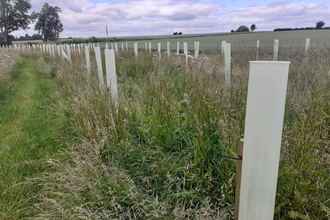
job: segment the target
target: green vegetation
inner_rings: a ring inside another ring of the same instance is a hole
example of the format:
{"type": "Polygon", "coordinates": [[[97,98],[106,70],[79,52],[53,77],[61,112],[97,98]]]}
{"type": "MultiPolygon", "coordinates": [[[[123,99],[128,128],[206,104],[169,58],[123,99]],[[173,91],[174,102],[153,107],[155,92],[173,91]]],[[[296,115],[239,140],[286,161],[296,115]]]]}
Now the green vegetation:
{"type": "Polygon", "coordinates": [[[34,34],[31,36],[30,36],[27,34],[24,35],[26,36],[20,36],[19,38],[15,39],[13,39],[13,41],[18,40],[22,41],[29,40],[42,40],[42,35],[38,34],[34,34]]]}
{"type": "Polygon", "coordinates": [[[55,6],[51,6],[47,3],[44,3],[43,7],[39,13],[34,13],[33,12],[32,17],[37,19],[35,26],[35,30],[42,34],[43,38],[43,40],[47,42],[48,40],[53,41],[59,38],[59,34],[64,30],[63,25],[61,21],[58,13],[62,12],[60,7],[55,6]]]}
{"type": "Polygon", "coordinates": [[[310,27],[294,28],[277,28],[273,30],[275,31],[289,31],[306,30],[329,30],[330,28],[330,27],[324,27],[325,23],[322,21],[318,21],[317,23],[316,21],[316,26],[314,27],[310,27]]]}
{"type": "MultiPolygon", "coordinates": [[[[60,148],[64,148],[63,143],[69,143],[65,150],[49,151],[42,147],[44,153],[39,155],[39,163],[48,165],[27,170],[36,170],[23,178],[18,176],[17,186],[6,186],[17,194],[5,194],[3,201],[16,199],[14,203],[4,203],[2,210],[12,210],[13,216],[23,216],[29,219],[232,219],[234,207],[237,161],[225,158],[220,155],[236,156],[238,141],[244,137],[244,127],[249,61],[255,59],[255,47],[237,43],[232,45],[232,88],[224,88],[223,56],[214,49],[201,54],[202,58],[189,63],[189,71],[185,69],[184,57],[178,56],[165,57],[161,60],[141,51],[137,60],[132,52],[120,52],[116,58],[118,81],[119,107],[114,107],[107,90],[100,90],[96,82],[96,70],[92,68],[92,75],[89,79],[86,74],[84,54],[72,53],[72,64],[58,58],[52,59],[45,53],[42,58],[25,56],[15,71],[11,81],[20,82],[17,72],[26,72],[19,68],[36,68],[33,64],[38,59],[38,74],[33,75],[36,79],[45,80],[55,87],[56,96],[46,96],[51,98],[53,104],[46,117],[56,117],[56,126],[46,127],[42,130],[54,129],[54,131],[44,133],[45,139],[60,148]],[[18,187],[28,187],[30,194],[21,193],[17,195],[18,187]],[[69,131],[65,121],[70,123],[69,131]],[[72,143],[72,133],[76,139],[72,143]]],[[[330,215],[330,135],[330,76],[330,47],[325,42],[322,48],[313,47],[306,55],[303,47],[280,47],[279,59],[291,61],[285,115],[275,212],[275,219],[328,219],[330,215]]],[[[9,100],[8,109],[16,102],[15,89],[1,92],[3,100],[9,100]]],[[[259,60],[272,60],[272,54],[262,46],[259,55],[259,60]]],[[[24,105],[24,113],[34,105],[24,105]]],[[[254,34],[241,34],[241,39],[254,34]]],[[[38,84],[33,90],[42,86],[38,84]]]]}
{"type": "Polygon", "coordinates": [[[67,125],[63,112],[58,109],[54,103],[54,93],[56,90],[56,80],[41,76],[37,69],[37,55],[24,56],[15,66],[9,76],[0,80],[0,150],[0,219],[16,219],[28,216],[35,201],[38,201],[38,194],[39,188],[34,185],[26,183],[42,172],[49,171],[50,166],[44,161],[51,157],[54,158],[55,153],[60,149],[65,147],[66,144],[70,139],[67,133],[67,125]]]}
{"type": "Polygon", "coordinates": [[[241,27],[240,25],[236,31],[237,32],[249,32],[249,28],[247,26],[243,25],[241,25],[241,27]]]}
{"type": "Polygon", "coordinates": [[[10,45],[10,41],[9,34],[16,30],[23,29],[23,30],[27,29],[31,21],[29,15],[27,14],[29,9],[31,9],[31,5],[29,1],[27,0],[22,0],[18,1],[14,0],[8,0],[4,1],[0,1],[0,20],[1,34],[5,43],[10,45]]]}
{"type": "Polygon", "coordinates": [[[323,26],[324,28],[325,22],[321,21],[318,22],[316,22],[316,27],[314,28],[319,29],[321,29],[323,26]]]}
{"type": "MultiPolygon", "coordinates": [[[[178,37],[172,35],[168,36],[153,36],[146,37],[116,38],[120,50],[122,42],[127,42],[132,49],[133,42],[137,42],[140,49],[145,49],[145,42],[151,42],[153,50],[157,50],[157,42],[162,42],[162,50],[166,50],[166,42],[170,42],[170,47],[172,52],[176,52],[177,42],[180,42],[180,48],[182,49],[183,42],[188,42],[188,51],[193,52],[194,41],[199,41],[200,43],[201,53],[211,53],[220,52],[221,48],[221,41],[225,41],[233,45],[237,45],[237,48],[245,47],[248,48],[256,47],[257,40],[260,40],[260,49],[266,53],[272,53],[274,43],[274,39],[279,39],[281,52],[281,48],[288,50],[289,49],[295,50],[298,48],[302,48],[305,46],[306,38],[311,38],[311,47],[317,49],[322,47],[330,44],[330,30],[324,30],[320,31],[316,30],[311,30],[307,31],[267,32],[240,32],[220,34],[192,35],[182,35],[178,37]]],[[[93,40],[100,42],[101,46],[105,47],[106,39],[99,41],[97,41],[101,39],[97,38],[93,40]]],[[[116,41],[112,38],[107,41],[116,41]]],[[[75,38],[71,41],[74,42],[75,38]]],[[[66,42],[70,44],[70,41],[66,42]]],[[[76,42],[80,44],[80,41],[76,42]]]]}
{"type": "Polygon", "coordinates": [[[257,29],[256,25],[254,24],[253,23],[250,27],[250,29],[252,32],[257,29]]]}
{"type": "MultiPolygon", "coordinates": [[[[13,31],[22,30],[28,29],[28,25],[33,22],[37,19],[35,26],[35,30],[39,31],[43,36],[43,41],[51,40],[55,40],[59,38],[59,33],[63,31],[63,26],[58,15],[58,13],[62,10],[58,7],[49,6],[48,3],[45,3],[40,13],[32,12],[29,16],[28,12],[32,6],[29,0],[2,0],[0,3],[0,24],[1,32],[0,45],[10,45],[12,40],[16,40],[14,36],[10,35],[13,31]]],[[[39,38],[35,33],[32,37],[25,35],[25,40],[32,40],[39,38]]]]}

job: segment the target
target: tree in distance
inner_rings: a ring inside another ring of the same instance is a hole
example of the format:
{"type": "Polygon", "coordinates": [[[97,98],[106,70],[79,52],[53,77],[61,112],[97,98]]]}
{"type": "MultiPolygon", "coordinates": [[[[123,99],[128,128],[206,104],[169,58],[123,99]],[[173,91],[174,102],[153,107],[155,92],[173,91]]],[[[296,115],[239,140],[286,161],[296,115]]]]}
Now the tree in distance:
{"type": "Polygon", "coordinates": [[[54,6],[56,7],[51,6],[47,3],[44,3],[44,4],[40,12],[41,13],[33,13],[33,18],[37,19],[37,21],[35,25],[35,30],[37,30],[43,37],[43,41],[46,41],[51,40],[51,41],[55,40],[59,38],[59,35],[64,29],[58,13],[62,12],[60,7],[54,6]]]}
{"type": "Polygon", "coordinates": [[[239,28],[235,31],[238,32],[249,32],[249,28],[247,26],[243,25],[239,26],[239,28]]]}
{"type": "Polygon", "coordinates": [[[254,24],[253,23],[250,27],[250,29],[252,32],[256,29],[257,29],[256,25],[254,24]]]}
{"type": "Polygon", "coordinates": [[[30,34],[25,34],[25,36],[21,36],[18,38],[14,38],[14,40],[42,40],[42,36],[39,34],[34,34],[31,36],[28,35],[30,34]]]}
{"type": "Polygon", "coordinates": [[[30,0],[0,0],[0,20],[1,36],[2,36],[5,43],[10,43],[8,37],[9,34],[14,31],[21,29],[26,30],[24,29],[28,29],[28,25],[31,23],[30,15],[27,14],[29,9],[31,9],[31,5],[29,1],[30,0]]]}
{"type": "Polygon", "coordinates": [[[316,29],[320,29],[326,24],[322,21],[320,21],[316,23],[316,29]]]}

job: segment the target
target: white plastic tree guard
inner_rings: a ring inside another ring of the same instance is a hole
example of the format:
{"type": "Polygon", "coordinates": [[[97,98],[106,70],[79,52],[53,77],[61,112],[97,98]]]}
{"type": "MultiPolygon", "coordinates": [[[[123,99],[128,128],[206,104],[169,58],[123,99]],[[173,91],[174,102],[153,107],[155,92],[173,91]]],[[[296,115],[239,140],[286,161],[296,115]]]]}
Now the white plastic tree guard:
{"type": "Polygon", "coordinates": [[[57,50],[58,56],[61,56],[61,45],[57,45],[57,50]]]}
{"type": "Polygon", "coordinates": [[[248,89],[245,126],[241,185],[240,192],[239,215],[239,220],[272,220],[274,215],[275,201],[278,172],[280,151],[284,114],[289,66],[290,62],[282,61],[250,61],[250,69],[248,89]]]}
{"type": "Polygon", "coordinates": [[[258,60],[259,53],[260,47],[260,42],[261,41],[257,40],[257,45],[256,56],[256,60],[258,60]]]}
{"type": "MultiPolygon", "coordinates": [[[[62,52],[64,52],[64,45],[61,44],[60,47],[61,58],[64,59],[65,59],[62,52]]],[[[40,47],[41,52],[43,52],[43,47],[40,47]]]]}
{"type": "Polygon", "coordinates": [[[60,45],[57,45],[57,48],[58,56],[61,56],[61,50],[60,45]]]}
{"type": "Polygon", "coordinates": [[[161,42],[159,42],[158,45],[158,55],[160,61],[161,59],[161,42]]]}
{"type": "Polygon", "coordinates": [[[197,54],[197,41],[194,41],[194,57],[197,58],[196,56],[197,54]]]}
{"type": "Polygon", "coordinates": [[[145,49],[147,53],[148,51],[148,45],[146,41],[145,43],[145,49]]]}
{"type": "MultiPolygon", "coordinates": [[[[46,50],[49,54],[50,56],[51,54],[51,48],[49,44],[46,45],[46,50]]],[[[25,48],[25,45],[24,46],[25,48]]]]}
{"type": "Polygon", "coordinates": [[[167,56],[170,57],[170,42],[167,42],[167,56]]]}
{"type": "Polygon", "coordinates": [[[124,44],[122,42],[121,45],[122,51],[124,51],[124,44]]]}
{"type": "Polygon", "coordinates": [[[188,47],[187,42],[184,42],[183,45],[185,60],[186,68],[186,72],[188,69],[188,47]]]}
{"type": "Polygon", "coordinates": [[[184,54],[187,55],[188,55],[188,47],[187,42],[184,42],[183,45],[184,54]]]}
{"type": "Polygon", "coordinates": [[[70,45],[66,45],[67,53],[67,55],[69,59],[70,62],[71,60],[71,52],[70,45]]]}
{"type": "Polygon", "coordinates": [[[100,88],[103,88],[104,85],[103,70],[101,56],[101,54],[100,47],[95,47],[94,50],[97,64],[98,76],[99,80],[99,84],[100,88]]]}
{"type": "Polygon", "coordinates": [[[138,42],[134,43],[134,53],[136,58],[138,58],[138,43],[136,43],[138,42]]]}
{"type": "Polygon", "coordinates": [[[52,47],[51,56],[54,57],[55,57],[55,45],[53,44],[50,46],[52,47]]]}
{"type": "Polygon", "coordinates": [[[224,49],[226,42],[227,41],[222,41],[221,44],[221,53],[224,54],[224,49]]]}
{"type": "Polygon", "coordinates": [[[151,42],[147,43],[149,44],[149,52],[151,55],[151,42]]]}
{"type": "Polygon", "coordinates": [[[305,49],[306,54],[307,53],[310,47],[310,38],[306,38],[305,49]]]}
{"type": "Polygon", "coordinates": [[[273,60],[276,61],[278,60],[278,56],[279,44],[279,39],[275,39],[274,42],[274,49],[273,60]]]}
{"type": "Polygon", "coordinates": [[[89,50],[89,46],[85,45],[85,52],[86,64],[86,68],[88,77],[90,77],[90,71],[91,73],[90,69],[91,71],[90,62],[90,57],[89,50]]]}
{"type": "Polygon", "coordinates": [[[62,53],[62,58],[67,60],[70,61],[69,57],[67,55],[63,50],[62,53]]]}
{"type": "Polygon", "coordinates": [[[231,44],[229,43],[225,43],[224,46],[225,62],[225,85],[227,86],[231,86],[231,44]]]}
{"type": "Polygon", "coordinates": [[[105,49],[109,49],[109,46],[107,42],[105,45],[105,49]]]}
{"type": "Polygon", "coordinates": [[[118,106],[117,84],[116,68],[115,61],[115,51],[112,49],[105,49],[106,70],[107,81],[107,85],[109,89],[109,94],[112,99],[113,100],[116,107],[118,106]]]}
{"type": "Polygon", "coordinates": [[[180,42],[177,42],[177,55],[179,55],[180,42]]]}
{"type": "Polygon", "coordinates": [[[195,58],[197,59],[199,55],[199,47],[200,43],[201,42],[197,41],[197,45],[195,46],[197,46],[195,58]]]}
{"type": "Polygon", "coordinates": [[[119,44],[115,43],[115,52],[117,55],[118,51],[118,45],[119,44]]]}
{"type": "Polygon", "coordinates": [[[115,49],[116,55],[118,52],[118,45],[119,44],[115,43],[115,49]]]}

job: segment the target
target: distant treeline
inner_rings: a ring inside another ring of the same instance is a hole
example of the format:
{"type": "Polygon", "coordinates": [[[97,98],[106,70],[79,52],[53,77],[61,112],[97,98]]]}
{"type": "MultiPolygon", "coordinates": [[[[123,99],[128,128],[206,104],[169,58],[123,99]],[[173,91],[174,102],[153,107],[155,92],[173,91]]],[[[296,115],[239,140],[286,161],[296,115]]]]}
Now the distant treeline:
{"type": "Polygon", "coordinates": [[[60,43],[72,43],[77,44],[86,43],[90,43],[107,42],[116,42],[120,41],[115,37],[111,38],[98,38],[94,36],[87,38],[74,38],[70,37],[65,40],[60,40],[60,43]]]}
{"type": "MultiPolygon", "coordinates": [[[[118,38],[114,37],[110,37],[102,38],[103,37],[98,38],[94,36],[87,38],[74,38],[70,37],[64,40],[62,39],[61,38],[60,43],[73,43],[77,44],[84,43],[89,43],[108,42],[122,42],[136,40],[140,40],[138,41],[144,40],[148,40],[163,39],[163,38],[143,37],[141,38],[139,37],[135,38],[129,37],[131,38],[124,38],[122,37],[118,38]]],[[[165,37],[164,38],[165,39],[166,39],[165,37]]]]}
{"type": "Polygon", "coordinates": [[[0,46],[5,45],[11,45],[11,42],[14,41],[20,41],[37,40],[42,40],[42,35],[38,34],[34,34],[31,36],[30,36],[27,34],[25,34],[25,36],[16,37],[12,35],[8,35],[8,42],[4,42],[3,36],[0,36],[0,46]]]}
{"type": "Polygon", "coordinates": [[[34,34],[31,36],[27,34],[24,35],[26,36],[20,36],[19,38],[15,37],[14,40],[12,37],[12,41],[19,41],[34,40],[42,40],[42,35],[38,34],[34,34]]]}
{"type": "Polygon", "coordinates": [[[319,29],[321,28],[311,27],[305,27],[303,28],[277,28],[273,30],[276,31],[288,31],[303,30],[326,30],[324,29],[329,30],[330,28],[330,27],[326,27],[319,29]]]}

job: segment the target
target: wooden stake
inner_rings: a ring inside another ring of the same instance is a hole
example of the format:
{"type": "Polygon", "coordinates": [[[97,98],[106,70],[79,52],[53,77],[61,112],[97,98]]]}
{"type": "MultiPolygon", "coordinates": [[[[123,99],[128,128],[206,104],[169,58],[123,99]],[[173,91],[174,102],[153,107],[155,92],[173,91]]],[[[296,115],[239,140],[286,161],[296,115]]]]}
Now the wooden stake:
{"type": "MultiPolygon", "coordinates": [[[[239,207],[240,195],[241,178],[242,166],[242,160],[240,160],[239,159],[237,168],[236,185],[235,202],[234,219],[234,220],[238,220],[239,207]]],[[[238,148],[238,156],[242,158],[243,158],[243,151],[244,139],[242,139],[239,141],[238,148]]]]}

